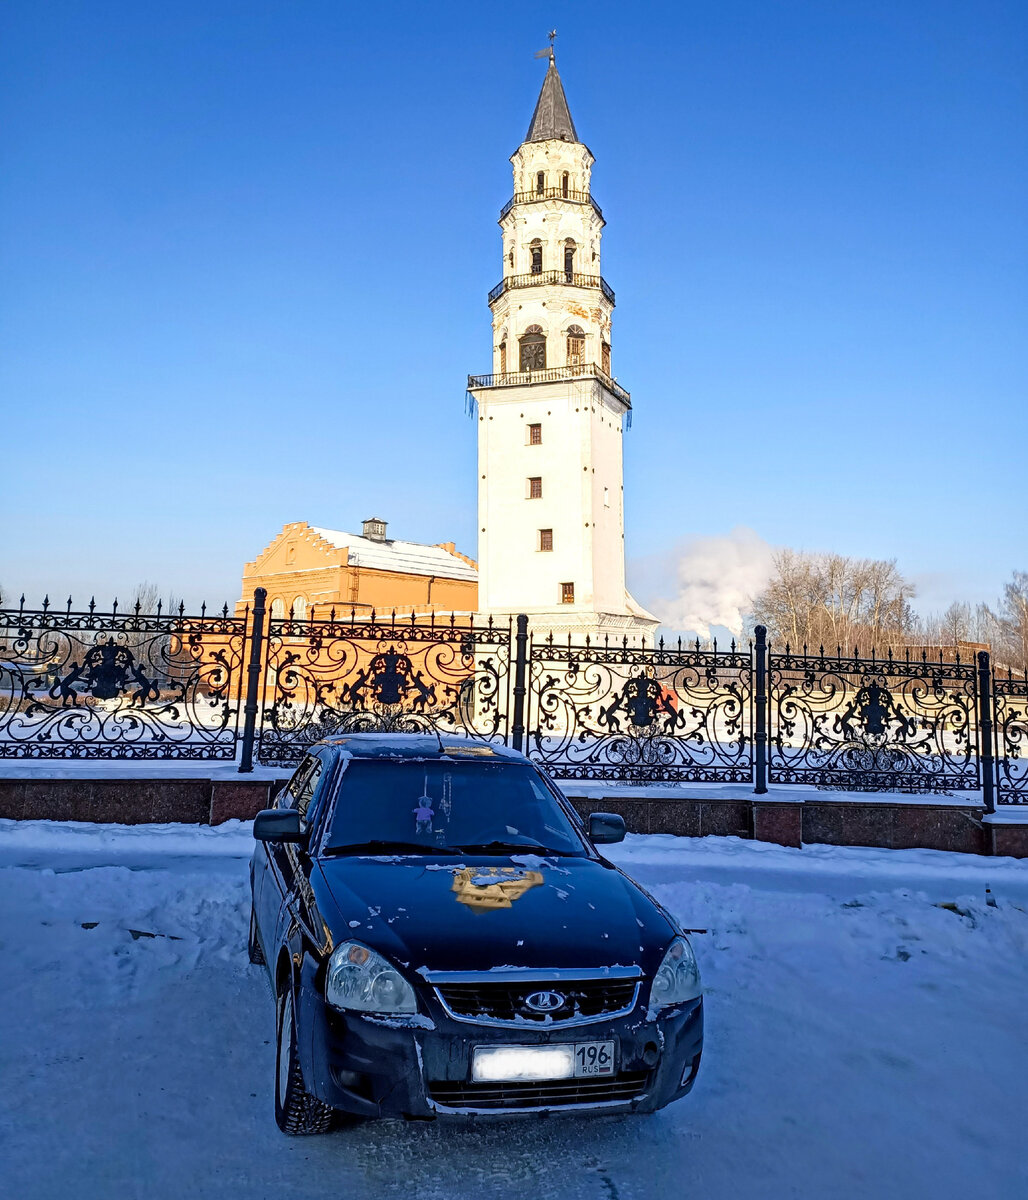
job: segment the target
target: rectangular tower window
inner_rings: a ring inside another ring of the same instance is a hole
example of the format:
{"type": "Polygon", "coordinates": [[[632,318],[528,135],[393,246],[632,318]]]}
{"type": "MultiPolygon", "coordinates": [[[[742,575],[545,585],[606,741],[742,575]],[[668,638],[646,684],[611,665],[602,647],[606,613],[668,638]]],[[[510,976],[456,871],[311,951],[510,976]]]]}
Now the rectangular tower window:
{"type": "Polygon", "coordinates": [[[553,533],[552,529],[541,529],[539,532],[539,550],[542,552],[552,552],[553,548],[553,533]]]}
{"type": "Polygon", "coordinates": [[[574,582],[563,582],[561,585],[561,602],[564,604],[575,604],[574,582]]]}
{"type": "Polygon", "coordinates": [[[542,481],[541,477],[530,477],[528,480],[528,498],[533,499],[542,498],[542,481]]]}
{"type": "Polygon", "coordinates": [[[528,444],[533,445],[538,445],[542,444],[542,428],[541,423],[528,424],[528,444]]]}
{"type": "Polygon", "coordinates": [[[541,245],[534,245],[530,247],[531,251],[531,273],[537,274],[542,272],[542,249],[541,245]]]}
{"type": "Polygon", "coordinates": [[[504,376],[507,372],[507,347],[506,340],[500,344],[499,351],[499,373],[504,376]]]}
{"type": "Polygon", "coordinates": [[[601,366],[604,373],[610,376],[611,366],[611,347],[605,340],[601,344],[601,366]]]}
{"type": "Polygon", "coordinates": [[[541,171],[537,173],[536,180],[536,192],[539,194],[543,193],[545,189],[545,173],[541,171]]]}

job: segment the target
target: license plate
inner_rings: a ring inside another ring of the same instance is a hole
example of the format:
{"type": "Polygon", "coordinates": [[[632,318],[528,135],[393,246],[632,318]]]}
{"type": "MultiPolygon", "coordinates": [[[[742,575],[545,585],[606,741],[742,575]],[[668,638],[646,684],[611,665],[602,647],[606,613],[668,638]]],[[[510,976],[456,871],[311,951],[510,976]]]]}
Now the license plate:
{"type": "Polygon", "coordinates": [[[611,1075],[614,1071],[614,1041],[592,1042],[574,1044],[575,1059],[574,1077],[611,1075]]]}
{"type": "Polygon", "coordinates": [[[615,1047],[613,1041],[599,1042],[567,1043],[528,1047],[503,1045],[474,1048],[472,1058],[472,1079],[477,1082],[510,1082],[552,1080],[581,1077],[612,1075],[614,1071],[615,1047]]]}

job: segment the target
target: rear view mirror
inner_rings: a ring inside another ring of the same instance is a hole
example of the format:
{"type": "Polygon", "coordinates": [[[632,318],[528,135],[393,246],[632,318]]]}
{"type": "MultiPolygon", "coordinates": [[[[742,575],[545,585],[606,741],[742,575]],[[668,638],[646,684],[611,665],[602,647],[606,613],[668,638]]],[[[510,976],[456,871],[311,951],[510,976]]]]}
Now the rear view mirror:
{"type": "Polygon", "coordinates": [[[626,833],[625,820],[618,814],[597,812],[590,815],[588,819],[588,829],[590,840],[597,844],[611,844],[623,841],[626,833]]]}
{"type": "Polygon", "coordinates": [[[294,809],[263,809],[254,818],[253,835],[256,840],[264,842],[283,842],[300,843],[306,841],[306,834],[302,831],[299,812],[294,809]]]}

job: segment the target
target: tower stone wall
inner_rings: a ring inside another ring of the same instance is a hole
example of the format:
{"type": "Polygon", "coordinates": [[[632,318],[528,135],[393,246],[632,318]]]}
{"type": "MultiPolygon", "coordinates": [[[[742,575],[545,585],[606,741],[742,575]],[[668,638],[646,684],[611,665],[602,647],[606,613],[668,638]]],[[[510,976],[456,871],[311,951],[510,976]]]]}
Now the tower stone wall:
{"type": "Polygon", "coordinates": [[[489,295],[492,318],[492,373],[471,378],[469,385],[478,403],[479,519],[479,611],[496,616],[527,611],[537,631],[595,635],[650,632],[658,622],[629,596],[625,586],[622,440],[631,397],[613,378],[612,315],[616,298],[601,274],[602,211],[592,196],[593,155],[577,135],[552,54],[527,137],[511,157],[514,194],[501,213],[502,279],[489,295]]]}

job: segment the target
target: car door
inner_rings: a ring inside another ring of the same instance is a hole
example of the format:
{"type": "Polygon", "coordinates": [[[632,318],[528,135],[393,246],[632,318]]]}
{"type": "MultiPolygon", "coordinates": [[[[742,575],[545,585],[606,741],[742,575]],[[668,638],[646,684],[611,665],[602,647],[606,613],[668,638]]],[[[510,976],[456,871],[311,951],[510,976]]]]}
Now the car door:
{"type": "Polygon", "coordinates": [[[284,847],[292,872],[290,893],[292,905],[291,917],[301,925],[313,945],[323,948],[327,934],[326,928],[321,919],[310,878],[313,862],[310,851],[317,841],[319,815],[324,806],[324,800],[331,788],[334,760],[331,748],[321,748],[314,754],[317,760],[309,772],[298,785],[295,796],[296,807],[300,815],[301,829],[308,835],[309,841],[304,845],[290,844],[284,847]]]}
{"type": "MultiPolygon", "coordinates": [[[[292,918],[290,914],[295,907],[293,896],[297,865],[297,847],[292,843],[268,842],[264,844],[265,868],[256,902],[259,906],[257,911],[267,953],[275,953],[274,947],[281,945],[292,918]]],[[[298,808],[298,798],[307,797],[309,802],[310,791],[305,791],[314,776],[319,776],[324,764],[315,754],[307,754],[289,782],[279,793],[274,803],[274,808],[298,808]]]]}

